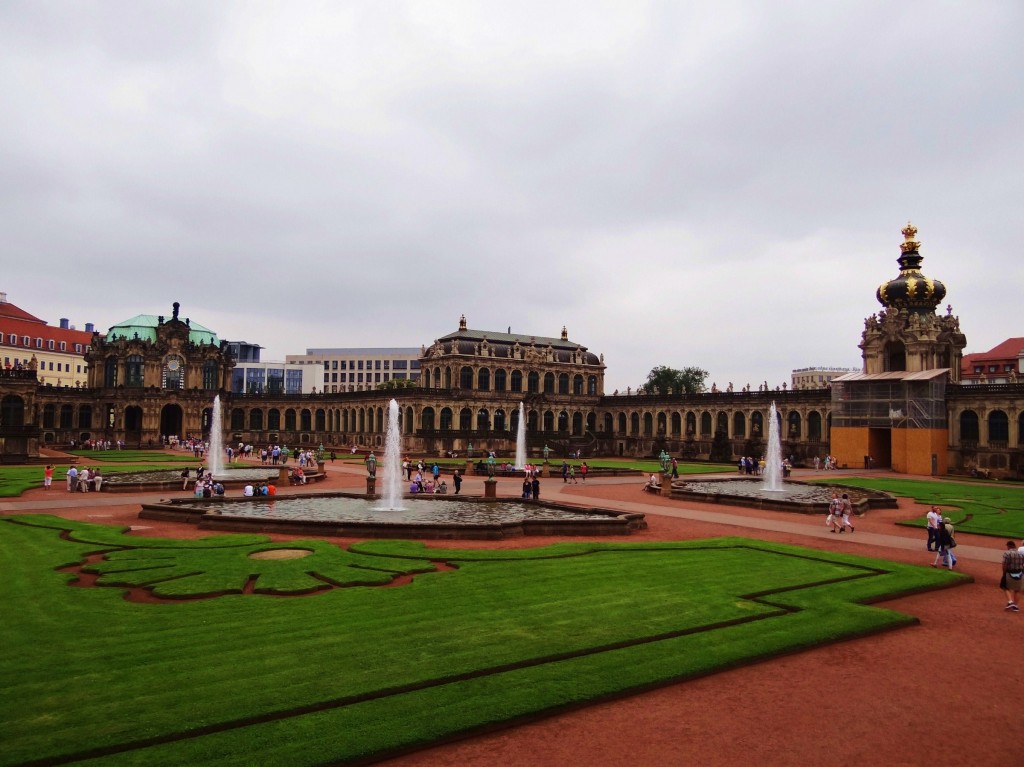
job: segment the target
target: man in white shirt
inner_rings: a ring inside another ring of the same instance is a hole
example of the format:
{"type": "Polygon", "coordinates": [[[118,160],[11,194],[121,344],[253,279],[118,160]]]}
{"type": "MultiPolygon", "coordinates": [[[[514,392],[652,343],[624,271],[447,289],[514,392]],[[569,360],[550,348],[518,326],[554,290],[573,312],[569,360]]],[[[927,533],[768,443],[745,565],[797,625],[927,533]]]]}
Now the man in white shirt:
{"type": "Polygon", "coordinates": [[[927,546],[927,551],[938,550],[938,528],[942,523],[940,514],[937,506],[932,506],[926,516],[928,537],[927,546]]]}
{"type": "Polygon", "coordinates": [[[247,484],[243,490],[243,496],[248,497],[254,497],[254,486],[251,484],[247,484]]]}

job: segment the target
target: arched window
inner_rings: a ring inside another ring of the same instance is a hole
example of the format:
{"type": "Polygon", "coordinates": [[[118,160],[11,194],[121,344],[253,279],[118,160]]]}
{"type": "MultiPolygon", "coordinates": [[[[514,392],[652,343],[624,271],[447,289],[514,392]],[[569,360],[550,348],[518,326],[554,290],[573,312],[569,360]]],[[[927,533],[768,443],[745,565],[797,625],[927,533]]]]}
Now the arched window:
{"type": "Polygon", "coordinates": [[[755,411],[750,415],[751,429],[751,436],[759,436],[763,437],[767,436],[764,427],[764,415],[759,411],[755,411]]]}
{"type": "Polygon", "coordinates": [[[435,410],[431,407],[424,407],[421,413],[421,429],[428,431],[434,430],[435,426],[435,410]]]}
{"type": "Polygon", "coordinates": [[[79,412],[79,429],[92,429],[92,406],[87,404],[80,406],[79,412]]]}
{"type": "MultiPolygon", "coordinates": [[[[510,430],[518,435],[519,417],[519,412],[518,408],[511,411],[510,422],[510,430]]],[[[496,414],[496,421],[497,419],[497,412],[496,414]]]]}
{"type": "MultiPolygon", "coordinates": [[[[6,395],[0,401],[0,426],[9,427],[20,427],[24,426],[24,403],[21,397],[13,395],[6,395]]],[[[53,413],[51,404],[45,407],[51,408],[50,413],[50,426],[47,428],[52,428],[53,413]]]]}
{"type": "Polygon", "coordinates": [[[219,385],[218,365],[216,361],[212,360],[208,360],[202,365],[203,387],[204,390],[216,390],[220,388],[219,385]]]}
{"type": "Polygon", "coordinates": [[[1024,445],[1024,411],[1018,416],[1018,446],[1024,445]]]}
{"type": "Polygon", "coordinates": [[[446,407],[440,411],[440,431],[450,431],[452,428],[453,416],[453,412],[450,408],[446,407]]]}
{"type": "Polygon", "coordinates": [[[701,436],[704,437],[711,436],[713,432],[713,420],[711,414],[705,410],[701,416],[701,436]]]}
{"type": "Polygon", "coordinates": [[[565,411],[561,411],[558,415],[558,432],[569,432],[569,419],[568,415],[565,411]]]}
{"type": "Polygon", "coordinates": [[[728,434],[728,414],[724,412],[719,412],[717,415],[717,426],[716,431],[724,434],[728,434]]]}
{"type": "Polygon", "coordinates": [[[296,411],[290,408],[285,411],[285,431],[296,431],[296,411]]]}
{"type": "Polygon", "coordinates": [[[449,390],[452,386],[452,376],[450,367],[446,367],[444,373],[444,388],[449,390]]]}
{"type": "Polygon", "coordinates": [[[527,378],[527,389],[528,393],[538,393],[540,381],[539,374],[535,371],[529,371],[527,378]]]}
{"type": "Polygon", "coordinates": [[[118,361],[116,357],[111,356],[106,358],[104,365],[104,386],[111,388],[116,387],[118,383],[117,371],[118,369],[118,361]]]}
{"type": "Polygon", "coordinates": [[[791,411],[787,417],[787,433],[789,439],[797,439],[801,437],[802,428],[802,420],[799,412],[791,411]]]}
{"type": "Polygon", "coordinates": [[[267,417],[267,428],[271,431],[276,431],[280,430],[281,418],[280,410],[273,408],[268,410],[267,417]]]}
{"type": "Polygon", "coordinates": [[[614,419],[611,413],[606,413],[604,417],[604,431],[609,435],[613,433],[614,429],[614,419]]]}
{"type": "Polygon", "coordinates": [[[437,389],[441,387],[442,382],[440,369],[434,369],[433,374],[433,388],[437,389]]]}
{"type": "Polygon", "coordinates": [[[544,431],[553,431],[555,426],[554,421],[554,413],[551,411],[545,411],[543,415],[543,427],[544,431]]]}
{"type": "Polygon", "coordinates": [[[643,436],[652,436],[653,432],[653,418],[652,414],[648,413],[644,413],[643,418],[643,436]]]}
{"type": "Polygon", "coordinates": [[[624,435],[627,433],[627,416],[623,413],[618,414],[618,426],[617,433],[624,435]]]}
{"type": "Polygon", "coordinates": [[[630,434],[635,436],[640,434],[640,418],[639,414],[635,412],[630,415],[630,434]]]}
{"type": "Polygon", "coordinates": [[[162,388],[175,390],[184,388],[184,376],[185,368],[184,361],[180,356],[172,355],[165,358],[162,374],[162,388]]]}
{"type": "Polygon", "coordinates": [[[686,435],[696,435],[697,428],[696,414],[693,412],[688,412],[686,416],[686,435]]]}
{"type": "Polygon", "coordinates": [[[326,413],[324,409],[318,408],[315,412],[315,430],[322,432],[326,430],[326,413]]]}
{"type": "Polygon", "coordinates": [[[494,390],[497,392],[502,392],[506,391],[507,379],[507,372],[503,369],[499,369],[495,371],[494,378],[494,390]]]}
{"type": "Polygon", "coordinates": [[[59,416],[59,426],[63,429],[68,429],[72,428],[73,422],[73,406],[69,404],[61,405],[59,416]]]}
{"type": "Polygon", "coordinates": [[[659,412],[657,416],[657,432],[659,435],[663,435],[667,433],[667,415],[663,412],[659,412]]]}
{"type": "Polygon", "coordinates": [[[573,379],[573,394],[579,396],[583,394],[584,387],[583,376],[581,375],[576,375],[573,379]]]}
{"type": "Polygon", "coordinates": [[[263,409],[255,408],[249,412],[249,429],[253,431],[261,431],[263,428],[263,409]]]}
{"type": "Polygon", "coordinates": [[[589,376],[587,380],[587,391],[588,395],[595,396],[598,394],[597,388],[597,377],[593,376],[589,376]]]}
{"type": "Polygon", "coordinates": [[[678,412],[674,412],[671,417],[671,434],[676,437],[680,436],[682,432],[682,420],[681,416],[678,412]]]}
{"type": "Polygon", "coordinates": [[[413,407],[407,407],[405,411],[405,416],[402,424],[404,433],[409,434],[413,434],[414,422],[413,407]]]}
{"type": "MultiPolygon", "coordinates": [[[[125,363],[125,385],[128,387],[139,388],[144,386],[144,358],[140,355],[135,354],[127,357],[125,363]]],[[[169,386],[165,388],[181,388],[179,387],[169,386]]]]}
{"type": "Polygon", "coordinates": [[[480,409],[477,413],[476,424],[476,429],[480,431],[490,431],[490,419],[488,410],[484,409],[480,409]]]}
{"type": "Polygon", "coordinates": [[[471,367],[465,366],[460,369],[460,381],[459,386],[463,389],[473,389],[473,371],[471,367]]]}
{"type": "Polygon", "coordinates": [[[544,376],[543,383],[544,389],[544,393],[552,394],[555,393],[555,375],[551,372],[547,372],[544,376]]]}
{"type": "Polygon", "coordinates": [[[899,341],[889,341],[885,346],[883,353],[883,362],[884,372],[907,371],[906,354],[906,349],[903,343],[899,341]]]}
{"type": "Polygon", "coordinates": [[[746,419],[744,413],[740,412],[735,412],[733,419],[733,436],[736,438],[743,438],[746,434],[746,419]]]}
{"type": "Polygon", "coordinates": [[[505,411],[502,409],[496,409],[494,415],[494,430],[500,432],[506,430],[506,422],[505,411]]]}
{"type": "Polygon", "coordinates": [[[989,414],[988,418],[989,444],[1000,443],[1007,444],[1009,440],[1009,424],[1007,414],[1000,410],[994,410],[989,414]]]}
{"type": "Polygon", "coordinates": [[[586,425],[587,429],[592,433],[596,432],[597,417],[595,412],[589,412],[586,418],[586,425]]]}
{"type": "Polygon", "coordinates": [[[568,395],[570,393],[569,378],[569,374],[563,373],[558,376],[558,394],[568,395]]]}
{"type": "Polygon", "coordinates": [[[811,411],[808,415],[808,439],[811,441],[821,441],[822,435],[822,421],[820,413],[816,411],[811,411]]]}
{"type": "Polygon", "coordinates": [[[579,436],[583,434],[583,417],[581,413],[577,412],[572,415],[572,434],[575,436],[579,436]]]}
{"type": "Polygon", "coordinates": [[[459,429],[465,431],[472,429],[472,411],[468,408],[463,408],[460,412],[460,416],[459,429]]]}
{"type": "Polygon", "coordinates": [[[530,410],[527,414],[527,427],[529,431],[533,432],[538,430],[538,413],[534,410],[530,410]]]}
{"type": "Polygon", "coordinates": [[[490,389],[490,371],[486,367],[479,370],[477,378],[478,384],[478,389],[482,391],[486,391],[490,389]]]}
{"type": "Polygon", "coordinates": [[[233,408],[231,412],[231,429],[235,431],[242,431],[245,427],[245,414],[243,409],[239,408],[233,408]]]}
{"type": "Polygon", "coordinates": [[[56,409],[54,404],[46,404],[43,409],[43,428],[51,429],[54,428],[56,421],[56,409]]]}
{"type": "Polygon", "coordinates": [[[522,384],[522,372],[518,370],[514,370],[511,374],[511,392],[522,392],[523,389],[522,384]]]}
{"type": "Polygon", "coordinates": [[[962,442],[977,442],[979,438],[979,419],[977,415],[974,411],[968,410],[961,413],[960,418],[960,437],[962,442]]]}

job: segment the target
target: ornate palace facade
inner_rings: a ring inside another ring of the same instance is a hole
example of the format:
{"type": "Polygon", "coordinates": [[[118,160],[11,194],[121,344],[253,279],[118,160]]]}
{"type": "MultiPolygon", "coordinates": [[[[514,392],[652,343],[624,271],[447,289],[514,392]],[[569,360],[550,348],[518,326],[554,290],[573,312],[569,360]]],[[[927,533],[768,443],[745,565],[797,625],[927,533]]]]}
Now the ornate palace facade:
{"type": "Polygon", "coordinates": [[[419,386],[403,389],[309,394],[231,394],[229,385],[234,359],[212,331],[178,317],[177,303],[171,319],[142,315],[112,328],[106,336],[95,335],[86,356],[90,386],[80,389],[42,387],[27,370],[0,375],[0,458],[14,462],[35,456],[40,445],[97,439],[123,440],[130,445],[158,445],[166,438],[208,434],[213,397],[220,394],[225,411],[225,437],[230,441],[266,444],[382,447],[389,399],[399,401],[404,449],[414,455],[468,454],[471,448],[512,456],[522,407],[534,456],[547,443],[557,456],[581,449],[584,455],[651,456],[663,450],[685,458],[732,461],[739,456],[761,454],[770,404],[776,402],[785,453],[802,462],[831,453],[844,465],[858,468],[870,454],[875,466],[922,474],[983,469],[1005,476],[1024,477],[1024,383],[961,385],[958,378],[966,340],[951,309],[936,313],[946,287],[922,274],[916,229],[908,225],[898,261],[900,274],[878,289],[882,310],[866,318],[861,343],[864,371],[835,378],[832,388],[687,394],[607,395],[604,391],[605,359],[567,336],[548,337],[469,329],[463,316],[456,330],[421,348],[419,386]]]}

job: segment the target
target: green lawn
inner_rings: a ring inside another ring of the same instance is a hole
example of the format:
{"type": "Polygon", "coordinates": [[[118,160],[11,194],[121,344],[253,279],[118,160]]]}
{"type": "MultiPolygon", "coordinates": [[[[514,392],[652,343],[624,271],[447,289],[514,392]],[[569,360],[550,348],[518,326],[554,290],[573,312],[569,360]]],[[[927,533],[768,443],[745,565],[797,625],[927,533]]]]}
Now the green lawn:
{"type": "MultiPolygon", "coordinates": [[[[882,478],[842,477],[842,484],[884,491],[895,495],[913,498],[921,503],[940,506],[958,531],[1011,538],[1024,538],[1024,486],[978,482],[956,482],[882,478]]],[[[926,521],[923,514],[920,518],[901,522],[908,526],[926,527],[926,521]]]]}
{"type": "Polygon", "coordinates": [[[98,463],[129,463],[134,464],[157,463],[188,463],[196,460],[191,451],[176,450],[172,451],[152,450],[76,450],[69,453],[80,457],[79,463],[91,464],[98,463]]]}
{"type": "Polygon", "coordinates": [[[218,536],[193,542],[122,536],[116,529],[44,516],[0,517],[0,690],[1,765],[40,760],[102,765],[309,765],[363,760],[508,722],[809,647],[913,623],[909,617],[866,603],[967,580],[957,573],[737,538],[657,544],[569,543],[539,549],[475,551],[432,550],[414,542],[368,541],[343,550],[318,540],[271,545],[259,536],[218,536]],[[112,588],[69,588],[76,576],[56,570],[101,550],[108,558],[88,567],[112,588]],[[122,586],[141,583],[172,596],[225,595],[153,604],[125,601],[122,586]],[[283,546],[312,552],[302,560],[255,560],[250,553],[283,546]],[[376,587],[403,573],[419,573],[411,583],[391,588],[376,587]],[[444,560],[458,569],[437,572],[434,563],[444,560]],[[297,600],[279,595],[322,590],[297,600]],[[254,581],[255,593],[237,593],[254,581]]]}

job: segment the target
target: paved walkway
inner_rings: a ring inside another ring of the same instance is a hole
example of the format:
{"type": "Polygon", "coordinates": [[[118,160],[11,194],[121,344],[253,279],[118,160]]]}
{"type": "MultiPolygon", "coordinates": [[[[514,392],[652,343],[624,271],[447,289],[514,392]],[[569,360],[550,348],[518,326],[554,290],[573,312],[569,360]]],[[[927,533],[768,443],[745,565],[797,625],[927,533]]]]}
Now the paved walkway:
{"type": "MultiPolygon", "coordinates": [[[[683,501],[655,504],[602,497],[599,493],[583,495],[562,493],[570,487],[599,488],[609,486],[635,486],[639,497],[642,477],[592,477],[583,485],[566,485],[553,476],[542,481],[542,498],[578,505],[595,505],[619,511],[642,513],[651,517],[662,516],[740,528],[739,534],[749,534],[753,531],[770,531],[833,542],[840,539],[837,534],[830,533],[819,516],[806,516],[780,512],[767,516],[745,514],[733,507],[721,511],[694,508],[683,501]]],[[[56,484],[44,499],[35,491],[33,499],[0,501],[0,514],[37,513],[87,507],[95,508],[98,513],[90,515],[101,520],[103,507],[146,503],[185,494],[164,491],[144,493],[106,493],[70,494],[60,484],[56,484]]],[[[923,549],[923,531],[908,530],[902,535],[894,525],[892,534],[862,531],[843,535],[844,546],[856,547],[862,545],[928,553],[923,549]]],[[[1002,539],[994,538],[992,547],[960,543],[956,554],[972,561],[999,563],[1002,558],[1002,539]]],[[[469,475],[463,482],[463,496],[482,495],[485,478],[469,475]]],[[[360,466],[341,463],[327,466],[328,473],[365,477],[365,470],[360,466]]],[[[521,479],[499,477],[499,496],[517,497],[521,479]]],[[[286,488],[279,497],[321,490],[318,485],[302,489],[286,488]]],[[[701,478],[735,477],[730,475],[701,475],[701,478]]],[[[812,476],[824,478],[830,475],[808,472],[812,476]]]]}

